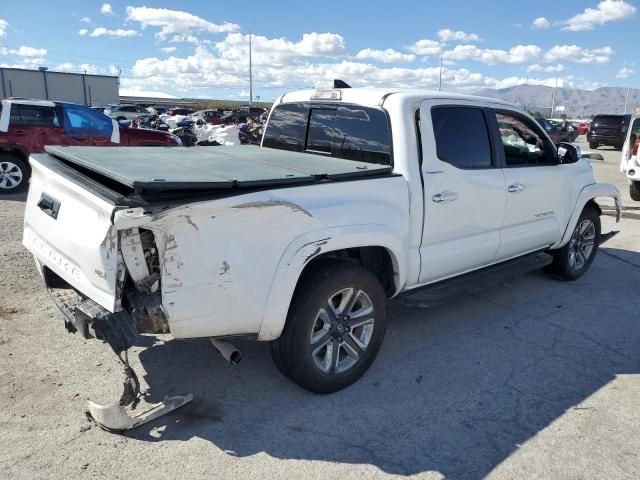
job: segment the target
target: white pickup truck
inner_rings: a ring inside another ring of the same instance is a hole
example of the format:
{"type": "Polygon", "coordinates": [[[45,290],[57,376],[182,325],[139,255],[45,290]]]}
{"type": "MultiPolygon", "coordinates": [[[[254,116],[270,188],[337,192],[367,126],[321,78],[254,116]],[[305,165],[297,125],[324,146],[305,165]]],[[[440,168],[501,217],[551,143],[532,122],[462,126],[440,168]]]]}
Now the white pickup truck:
{"type": "Polygon", "coordinates": [[[33,254],[50,291],[65,314],[67,329],[106,340],[120,356],[131,344],[130,337],[137,333],[169,332],[176,338],[209,337],[229,358],[235,354],[223,340],[239,335],[270,342],[274,361],[281,372],[306,389],[321,393],[335,392],[355,382],[370,367],[382,343],[387,322],[386,301],[395,297],[413,305],[432,305],[448,295],[479,288],[512,273],[544,267],[562,279],[575,280],[588,270],[602,241],[598,197],[613,197],[620,217],[620,194],[613,185],[596,183],[591,165],[574,145],[562,144],[558,150],[532,117],[519,108],[497,100],[437,92],[338,88],[284,94],[274,103],[260,147],[209,147],[189,149],[48,147],[48,154],[31,156],[32,176],[25,214],[24,244],[33,254]]]}

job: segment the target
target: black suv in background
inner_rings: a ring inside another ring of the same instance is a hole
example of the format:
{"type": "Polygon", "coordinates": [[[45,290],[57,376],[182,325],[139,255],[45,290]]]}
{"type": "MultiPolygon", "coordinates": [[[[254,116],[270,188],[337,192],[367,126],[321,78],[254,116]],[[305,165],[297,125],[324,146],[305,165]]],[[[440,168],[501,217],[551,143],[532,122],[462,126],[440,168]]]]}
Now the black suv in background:
{"type": "Polygon", "coordinates": [[[628,127],[631,119],[631,115],[596,115],[591,122],[590,128],[587,134],[590,149],[596,149],[602,145],[615,147],[617,149],[621,150],[625,141],[628,127]]]}

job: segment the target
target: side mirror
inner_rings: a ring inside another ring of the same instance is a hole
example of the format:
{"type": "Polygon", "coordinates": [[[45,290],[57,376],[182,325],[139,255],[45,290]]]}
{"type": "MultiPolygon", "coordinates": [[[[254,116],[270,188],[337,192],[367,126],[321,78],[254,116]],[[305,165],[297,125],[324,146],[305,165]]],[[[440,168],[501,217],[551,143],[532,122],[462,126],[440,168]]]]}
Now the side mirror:
{"type": "Polygon", "coordinates": [[[582,152],[580,147],[574,144],[564,142],[558,143],[558,148],[557,150],[559,163],[564,164],[576,163],[582,156],[582,152]]]}
{"type": "Polygon", "coordinates": [[[600,153],[587,152],[583,152],[577,144],[562,142],[558,144],[558,157],[559,163],[564,164],[576,163],[579,159],[600,160],[604,160],[604,157],[600,153]]]}

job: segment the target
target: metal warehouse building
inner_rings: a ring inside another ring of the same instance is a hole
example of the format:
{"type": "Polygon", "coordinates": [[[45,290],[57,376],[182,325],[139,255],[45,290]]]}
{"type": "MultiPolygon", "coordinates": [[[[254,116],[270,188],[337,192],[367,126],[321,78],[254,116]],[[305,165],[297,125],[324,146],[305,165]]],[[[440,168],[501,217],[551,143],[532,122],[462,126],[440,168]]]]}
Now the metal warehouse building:
{"type": "Polygon", "coordinates": [[[67,101],[79,104],[96,107],[103,107],[109,104],[119,104],[119,78],[115,76],[70,73],[49,71],[44,69],[32,70],[0,67],[0,98],[17,97],[24,97],[57,101],[67,101]]]}

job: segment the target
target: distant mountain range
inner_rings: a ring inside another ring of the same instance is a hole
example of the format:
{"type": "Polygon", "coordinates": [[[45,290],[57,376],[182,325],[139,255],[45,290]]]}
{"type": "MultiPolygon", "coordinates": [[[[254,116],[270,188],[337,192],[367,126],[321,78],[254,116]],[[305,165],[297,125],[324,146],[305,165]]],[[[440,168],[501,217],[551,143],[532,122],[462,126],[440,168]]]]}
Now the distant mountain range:
{"type": "MultiPolygon", "coordinates": [[[[587,117],[594,114],[623,114],[627,89],[618,87],[602,87],[594,90],[586,90],[567,88],[557,88],[555,106],[565,107],[565,113],[570,117],[587,117]]],[[[528,85],[527,84],[510,88],[500,89],[484,89],[478,92],[477,95],[505,100],[523,107],[532,112],[539,112],[545,115],[549,114],[554,89],[552,87],[528,85]]],[[[627,113],[634,113],[636,107],[640,107],[640,89],[630,89],[627,109],[627,113]]],[[[554,115],[559,117],[562,112],[557,110],[554,115]]]]}

